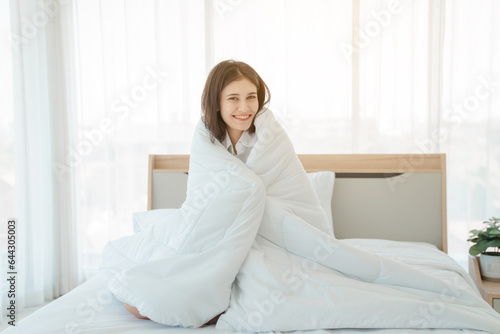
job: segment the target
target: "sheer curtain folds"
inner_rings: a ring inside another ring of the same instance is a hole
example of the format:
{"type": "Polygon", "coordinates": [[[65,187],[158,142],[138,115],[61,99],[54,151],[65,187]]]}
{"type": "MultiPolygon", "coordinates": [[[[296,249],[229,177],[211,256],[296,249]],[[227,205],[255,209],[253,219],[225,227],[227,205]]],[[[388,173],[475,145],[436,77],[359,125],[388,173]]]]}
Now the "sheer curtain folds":
{"type": "Polygon", "coordinates": [[[15,198],[15,210],[8,210],[9,217],[17,219],[16,271],[17,271],[16,307],[19,313],[26,307],[42,304],[67,292],[82,281],[79,271],[77,227],[74,223],[72,178],[58,179],[52,168],[52,162],[63,155],[64,147],[72,141],[72,101],[71,84],[66,81],[71,77],[64,70],[74,66],[70,49],[71,39],[71,26],[67,20],[71,15],[71,4],[28,1],[18,2],[12,1],[9,8],[10,18],[9,44],[11,53],[14,121],[14,160],[15,186],[12,194],[15,198]]]}

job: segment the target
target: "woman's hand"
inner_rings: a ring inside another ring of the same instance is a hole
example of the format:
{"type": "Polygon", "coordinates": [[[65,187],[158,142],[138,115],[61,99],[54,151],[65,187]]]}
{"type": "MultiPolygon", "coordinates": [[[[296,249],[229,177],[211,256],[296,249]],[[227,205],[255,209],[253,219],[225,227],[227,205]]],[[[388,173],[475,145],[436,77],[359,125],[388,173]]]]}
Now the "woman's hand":
{"type": "Polygon", "coordinates": [[[145,319],[149,320],[149,318],[141,315],[136,307],[134,307],[126,303],[124,303],[125,309],[129,312],[135,316],[140,319],[145,319]]]}

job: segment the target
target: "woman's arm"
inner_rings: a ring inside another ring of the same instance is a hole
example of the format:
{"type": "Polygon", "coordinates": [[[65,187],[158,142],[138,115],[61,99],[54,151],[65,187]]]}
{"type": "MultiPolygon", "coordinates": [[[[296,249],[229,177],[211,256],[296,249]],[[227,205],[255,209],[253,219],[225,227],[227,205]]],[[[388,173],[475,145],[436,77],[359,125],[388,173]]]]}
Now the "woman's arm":
{"type": "Polygon", "coordinates": [[[145,319],[149,320],[149,318],[141,315],[136,307],[134,307],[126,303],[124,303],[125,309],[129,312],[135,316],[140,319],[145,319]]]}

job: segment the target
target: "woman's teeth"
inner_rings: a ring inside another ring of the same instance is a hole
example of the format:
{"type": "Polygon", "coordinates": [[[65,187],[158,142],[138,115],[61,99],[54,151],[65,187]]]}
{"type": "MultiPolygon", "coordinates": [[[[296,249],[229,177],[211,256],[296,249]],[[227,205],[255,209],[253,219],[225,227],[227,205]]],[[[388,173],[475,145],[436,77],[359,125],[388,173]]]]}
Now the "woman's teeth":
{"type": "Polygon", "coordinates": [[[242,116],[238,116],[234,115],[233,117],[237,118],[238,119],[244,120],[249,118],[250,116],[251,115],[242,116]]]}

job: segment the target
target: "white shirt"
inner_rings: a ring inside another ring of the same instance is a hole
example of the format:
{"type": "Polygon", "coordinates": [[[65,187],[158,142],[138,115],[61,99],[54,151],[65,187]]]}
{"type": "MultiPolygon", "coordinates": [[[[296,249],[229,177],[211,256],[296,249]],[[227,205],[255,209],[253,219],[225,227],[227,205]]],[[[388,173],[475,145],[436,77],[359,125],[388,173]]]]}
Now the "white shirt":
{"type": "Polygon", "coordinates": [[[222,140],[222,145],[227,148],[229,152],[239,158],[242,162],[246,163],[248,157],[257,139],[255,133],[249,135],[248,131],[244,131],[236,144],[236,150],[237,154],[234,154],[234,149],[231,140],[226,130],[226,135],[223,141],[222,140]]]}

